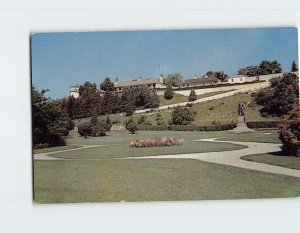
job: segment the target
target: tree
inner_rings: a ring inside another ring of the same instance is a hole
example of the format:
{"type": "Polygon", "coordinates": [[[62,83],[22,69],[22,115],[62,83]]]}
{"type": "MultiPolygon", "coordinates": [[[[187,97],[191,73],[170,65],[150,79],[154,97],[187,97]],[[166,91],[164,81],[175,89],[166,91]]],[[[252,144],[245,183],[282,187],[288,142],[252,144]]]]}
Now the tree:
{"type": "Polygon", "coordinates": [[[294,103],[292,108],[287,114],[283,116],[281,121],[280,124],[280,130],[279,137],[283,144],[282,146],[282,150],[285,155],[294,156],[300,157],[300,118],[299,99],[297,98],[294,103]]]}
{"type": "Polygon", "coordinates": [[[197,96],[194,90],[191,90],[188,100],[191,101],[189,102],[197,100],[197,96]]]}
{"type": "Polygon", "coordinates": [[[71,119],[75,119],[74,118],[76,114],[77,109],[76,106],[76,100],[73,96],[69,96],[67,99],[66,104],[66,111],[68,115],[71,119]]]}
{"type": "Polygon", "coordinates": [[[254,94],[254,99],[259,105],[263,105],[260,111],[263,116],[270,115],[277,116],[281,116],[285,114],[292,109],[292,105],[294,104],[296,98],[299,98],[299,81],[297,75],[292,73],[284,74],[282,78],[274,78],[270,80],[270,87],[264,89],[254,94]]]}
{"type": "Polygon", "coordinates": [[[274,60],[274,61],[263,60],[259,65],[260,66],[249,66],[244,68],[240,68],[238,71],[238,74],[240,74],[248,76],[269,75],[268,74],[282,73],[281,65],[278,61],[274,60]]]}
{"type": "Polygon", "coordinates": [[[153,90],[150,94],[149,98],[146,101],[145,108],[158,108],[159,106],[159,98],[155,89],[153,89],[153,90]]]}
{"type": "Polygon", "coordinates": [[[125,122],[125,127],[130,133],[134,134],[137,130],[138,129],[137,124],[133,121],[133,117],[131,116],[127,122],[125,122]]]}
{"type": "Polygon", "coordinates": [[[168,84],[166,89],[164,93],[164,98],[168,100],[172,99],[174,95],[174,92],[172,88],[171,84],[168,84]]]}
{"type": "Polygon", "coordinates": [[[126,88],[124,89],[123,89],[121,97],[121,111],[126,113],[127,117],[128,116],[132,115],[135,109],[135,101],[133,89],[126,88]]]}
{"type": "Polygon", "coordinates": [[[93,129],[91,124],[87,122],[85,122],[78,125],[78,134],[79,132],[80,136],[84,136],[84,138],[87,138],[87,136],[91,136],[93,133],[93,129]]]}
{"type": "Polygon", "coordinates": [[[62,110],[58,101],[53,101],[45,97],[46,90],[38,91],[32,86],[32,124],[33,144],[34,148],[50,146],[66,145],[65,144],[64,136],[68,136],[70,125],[69,119],[66,111],[62,110]]]}
{"type": "Polygon", "coordinates": [[[194,117],[196,113],[192,108],[178,106],[172,111],[172,115],[171,119],[169,123],[171,125],[187,125],[192,123],[193,120],[194,122],[194,117]]]}
{"type": "Polygon", "coordinates": [[[81,117],[89,117],[93,115],[97,107],[98,105],[99,107],[98,101],[99,103],[99,94],[95,83],[85,82],[84,85],[80,85],[79,90],[79,99],[78,97],[79,104],[78,115],[81,117]]]}
{"type": "Polygon", "coordinates": [[[243,75],[251,77],[252,76],[256,76],[260,74],[260,72],[258,66],[247,66],[249,67],[241,68],[239,69],[237,73],[239,74],[237,75],[243,75]]]}
{"type": "Polygon", "coordinates": [[[112,125],[109,115],[107,115],[105,123],[105,130],[108,132],[110,132],[112,125]]]}
{"type": "Polygon", "coordinates": [[[115,107],[115,104],[117,103],[114,103],[115,97],[114,93],[111,91],[106,91],[104,94],[102,102],[102,114],[111,114],[115,107]]]}
{"type": "Polygon", "coordinates": [[[229,76],[223,71],[208,71],[206,74],[207,77],[214,77],[218,79],[219,81],[223,82],[227,79],[228,79],[229,76]]]}
{"type": "Polygon", "coordinates": [[[135,106],[138,107],[144,107],[150,99],[150,91],[149,87],[148,87],[144,85],[141,86],[136,88],[135,89],[135,106]]]}
{"type": "Polygon", "coordinates": [[[114,91],[114,83],[112,82],[111,81],[109,77],[106,77],[104,81],[100,84],[100,89],[105,92],[108,91],[114,91]]]}
{"type": "Polygon", "coordinates": [[[298,67],[296,63],[295,62],[294,60],[291,67],[291,72],[295,72],[298,71],[298,67]]]}
{"type": "Polygon", "coordinates": [[[169,85],[176,87],[179,87],[181,82],[182,82],[183,78],[184,77],[180,74],[182,73],[171,73],[173,74],[168,74],[166,78],[164,80],[164,84],[169,85]]]}

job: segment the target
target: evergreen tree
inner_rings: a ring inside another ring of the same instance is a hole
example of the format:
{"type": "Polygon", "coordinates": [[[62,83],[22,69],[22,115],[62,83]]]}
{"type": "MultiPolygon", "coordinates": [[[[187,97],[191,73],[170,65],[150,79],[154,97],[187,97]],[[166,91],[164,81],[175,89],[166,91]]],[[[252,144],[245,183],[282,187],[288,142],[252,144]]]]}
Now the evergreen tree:
{"type": "Polygon", "coordinates": [[[156,117],[157,126],[158,125],[165,125],[165,123],[161,115],[161,113],[158,113],[156,117]]]}
{"type": "Polygon", "coordinates": [[[134,89],[135,93],[134,100],[135,98],[135,106],[138,107],[143,107],[147,104],[147,100],[148,102],[150,98],[150,91],[149,87],[143,85],[134,89]]]}
{"type": "Polygon", "coordinates": [[[291,67],[291,72],[295,72],[298,71],[298,67],[296,63],[295,62],[294,60],[291,67]]]}
{"type": "Polygon", "coordinates": [[[197,100],[197,96],[194,90],[191,90],[188,100],[191,101],[189,102],[197,100]]]}
{"type": "Polygon", "coordinates": [[[104,81],[100,84],[100,89],[105,92],[108,91],[114,91],[114,83],[112,82],[111,81],[109,77],[106,77],[104,81]]]}
{"type": "Polygon", "coordinates": [[[172,99],[174,95],[174,92],[172,88],[171,84],[168,84],[166,89],[164,93],[164,98],[168,100],[172,99]]]}
{"type": "Polygon", "coordinates": [[[128,116],[132,115],[135,109],[135,102],[133,89],[130,89],[127,88],[123,89],[121,97],[121,111],[126,113],[127,117],[128,116]]]}
{"type": "Polygon", "coordinates": [[[102,102],[102,113],[107,114],[111,114],[115,108],[115,104],[114,101],[115,96],[113,92],[111,91],[106,91],[104,94],[102,102]]]}
{"type": "Polygon", "coordinates": [[[44,96],[47,90],[38,91],[32,86],[32,123],[33,145],[35,148],[39,147],[50,146],[65,145],[64,136],[67,136],[69,132],[69,119],[66,111],[62,110],[58,101],[52,101],[44,96]]]}
{"type": "Polygon", "coordinates": [[[137,124],[133,121],[133,117],[131,116],[127,122],[125,122],[125,127],[130,133],[134,134],[137,130],[138,129],[137,124]]]}
{"type": "Polygon", "coordinates": [[[85,82],[83,86],[82,84],[79,88],[79,107],[78,111],[80,116],[83,117],[90,117],[95,112],[99,98],[97,88],[95,83],[85,82]]]}
{"type": "Polygon", "coordinates": [[[282,78],[274,78],[270,80],[270,87],[264,89],[254,94],[254,99],[258,104],[264,106],[259,110],[264,117],[266,115],[281,116],[285,114],[292,109],[292,105],[294,104],[296,98],[299,98],[299,80],[298,76],[292,73],[284,74],[282,78]]]}
{"type": "Polygon", "coordinates": [[[105,123],[105,127],[107,132],[110,132],[112,125],[109,115],[107,115],[105,123]]]}

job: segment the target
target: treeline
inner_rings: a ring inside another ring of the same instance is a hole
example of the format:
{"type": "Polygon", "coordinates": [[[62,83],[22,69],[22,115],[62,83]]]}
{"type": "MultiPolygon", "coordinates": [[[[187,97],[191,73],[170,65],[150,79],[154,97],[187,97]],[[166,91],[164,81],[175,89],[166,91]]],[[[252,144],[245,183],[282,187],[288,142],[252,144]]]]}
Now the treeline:
{"type": "Polygon", "coordinates": [[[155,108],[159,107],[159,98],[155,90],[151,90],[148,86],[142,86],[134,88],[127,88],[123,89],[122,93],[118,94],[114,89],[113,83],[111,82],[109,78],[106,78],[100,86],[100,90],[97,90],[97,87],[95,83],[86,82],[79,87],[79,98],[75,98],[70,96],[61,100],[61,108],[66,111],[68,115],[71,119],[84,118],[93,116],[97,116],[118,113],[126,113],[126,115],[132,115],[136,109],[155,108]]]}

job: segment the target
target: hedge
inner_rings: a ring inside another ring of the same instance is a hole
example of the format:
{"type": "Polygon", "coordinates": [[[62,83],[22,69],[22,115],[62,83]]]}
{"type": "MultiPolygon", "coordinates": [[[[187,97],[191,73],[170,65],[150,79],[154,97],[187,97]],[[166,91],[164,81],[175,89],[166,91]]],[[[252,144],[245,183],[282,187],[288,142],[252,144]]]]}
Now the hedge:
{"type": "MultiPolygon", "coordinates": [[[[162,131],[170,130],[175,131],[221,131],[230,130],[236,127],[236,124],[230,123],[232,124],[216,125],[203,126],[193,125],[153,125],[155,126],[147,125],[139,125],[138,128],[140,130],[162,131]]],[[[259,128],[278,128],[279,121],[260,121],[258,122],[247,122],[247,126],[250,128],[258,129],[259,128]]]]}

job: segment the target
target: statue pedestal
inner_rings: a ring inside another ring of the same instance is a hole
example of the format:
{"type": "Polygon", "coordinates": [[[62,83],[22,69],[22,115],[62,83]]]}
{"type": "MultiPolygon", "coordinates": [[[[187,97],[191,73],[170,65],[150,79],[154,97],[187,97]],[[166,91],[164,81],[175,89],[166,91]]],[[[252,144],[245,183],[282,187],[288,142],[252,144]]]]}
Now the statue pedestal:
{"type": "Polygon", "coordinates": [[[245,121],[245,117],[243,116],[238,116],[238,120],[237,127],[232,130],[230,130],[231,132],[238,133],[246,133],[255,132],[255,131],[247,127],[247,125],[245,121]]]}

